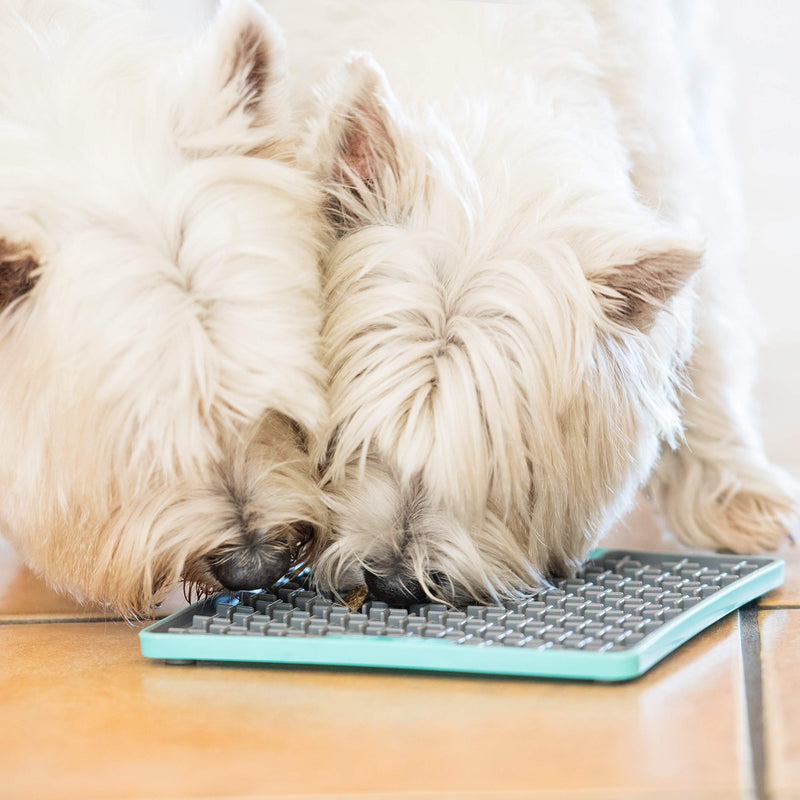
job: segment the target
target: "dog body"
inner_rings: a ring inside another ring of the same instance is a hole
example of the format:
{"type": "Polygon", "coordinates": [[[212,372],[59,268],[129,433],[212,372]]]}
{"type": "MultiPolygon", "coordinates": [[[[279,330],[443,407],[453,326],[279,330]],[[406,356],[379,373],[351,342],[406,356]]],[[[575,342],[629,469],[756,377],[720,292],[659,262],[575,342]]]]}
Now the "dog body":
{"type": "Polygon", "coordinates": [[[202,41],[180,41],[161,30],[150,15],[122,3],[11,0],[0,8],[0,385],[0,529],[49,582],[82,598],[109,602],[127,614],[146,611],[180,577],[207,587],[267,585],[313,547],[313,533],[325,529],[325,512],[306,449],[318,437],[325,415],[322,371],[318,359],[320,312],[318,261],[324,236],[318,189],[294,164],[295,148],[286,101],[283,40],[261,9],[247,2],[227,2],[202,41]]]}
{"type": "Polygon", "coordinates": [[[739,214],[719,86],[702,15],[690,4],[549,0],[517,5],[420,0],[264,0],[288,37],[294,97],[311,124],[305,156],[328,193],[328,215],[338,238],[323,271],[328,308],[323,340],[331,384],[326,471],[336,537],[317,564],[318,579],[337,587],[365,579],[375,595],[390,601],[506,596],[574,568],[592,544],[628,509],[638,488],[648,485],[673,532],[688,545],[744,551],[778,546],[796,520],[794,490],[784,475],[766,461],[748,407],[754,349],[742,323],[745,305],[736,267],[739,214]]]}

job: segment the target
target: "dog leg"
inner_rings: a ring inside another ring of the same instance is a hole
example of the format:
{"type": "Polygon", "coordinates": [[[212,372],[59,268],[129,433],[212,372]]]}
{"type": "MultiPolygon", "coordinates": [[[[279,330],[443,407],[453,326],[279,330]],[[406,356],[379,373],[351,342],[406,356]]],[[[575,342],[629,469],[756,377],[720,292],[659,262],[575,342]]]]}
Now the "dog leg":
{"type": "Polygon", "coordinates": [[[690,386],[683,398],[684,439],[677,449],[665,451],[650,481],[651,492],[673,533],[688,545],[712,549],[728,549],[738,553],[774,549],[797,532],[800,521],[800,492],[788,475],[767,460],[750,405],[755,357],[753,342],[743,323],[748,314],[743,295],[730,273],[724,278],[711,262],[700,276],[699,292],[702,300],[697,330],[697,343],[689,373],[690,386]]]}

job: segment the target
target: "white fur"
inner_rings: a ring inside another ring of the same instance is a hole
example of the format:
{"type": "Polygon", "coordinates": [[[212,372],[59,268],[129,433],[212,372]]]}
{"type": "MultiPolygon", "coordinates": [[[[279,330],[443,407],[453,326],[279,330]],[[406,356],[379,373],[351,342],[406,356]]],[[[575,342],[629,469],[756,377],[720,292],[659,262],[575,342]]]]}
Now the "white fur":
{"type": "Polygon", "coordinates": [[[572,568],[629,506],[636,490],[648,483],[674,533],[688,544],[745,551],[777,546],[797,522],[796,492],[785,476],[766,461],[748,409],[752,352],[741,314],[743,294],[736,271],[737,202],[705,14],[696,3],[547,0],[517,6],[437,0],[263,0],[287,34],[299,113],[312,119],[305,155],[328,191],[330,218],[339,238],[324,264],[328,311],[324,339],[332,415],[325,468],[337,539],[316,566],[320,579],[337,585],[359,580],[361,566],[378,575],[418,581],[431,596],[497,597],[572,568]],[[316,104],[308,87],[320,86],[316,104]]]}
{"type": "Polygon", "coordinates": [[[83,598],[106,601],[129,613],[145,611],[180,577],[215,587],[207,556],[236,551],[245,539],[254,548],[310,546],[291,526],[300,521],[324,532],[325,523],[314,472],[299,438],[318,439],[325,415],[322,369],[318,361],[319,289],[317,261],[324,237],[317,187],[294,164],[296,143],[288,117],[283,41],[262,10],[245,0],[226,2],[202,40],[181,42],[157,27],[155,18],[125,3],[10,0],[0,10],[0,243],[34,253],[39,266],[35,288],[0,312],[0,529],[50,582],[83,598]]]}

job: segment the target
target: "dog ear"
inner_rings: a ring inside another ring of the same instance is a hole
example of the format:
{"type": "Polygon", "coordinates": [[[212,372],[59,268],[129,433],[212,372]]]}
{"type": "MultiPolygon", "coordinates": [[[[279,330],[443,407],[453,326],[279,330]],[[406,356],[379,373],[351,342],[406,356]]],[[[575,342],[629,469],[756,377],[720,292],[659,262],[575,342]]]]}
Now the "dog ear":
{"type": "Polygon", "coordinates": [[[39,264],[33,252],[28,246],[0,237],[0,313],[12,303],[27,294],[34,286],[38,278],[39,264]]]}
{"type": "Polygon", "coordinates": [[[37,247],[34,243],[35,237],[27,238],[23,232],[13,234],[0,224],[0,313],[30,292],[38,281],[42,260],[37,247]]]}
{"type": "Polygon", "coordinates": [[[369,54],[359,53],[350,56],[342,69],[330,79],[322,94],[325,108],[312,132],[308,155],[319,178],[328,189],[335,202],[330,208],[338,223],[344,225],[377,195],[382,196],[389,183],[396,183],[400,170],[402,140],[403,114],[382,69],[369,54]]]}
{"type": "Polygon", "coordinates": [[[703,263],[703,247],[693,240],[661,237],[627,255],[616,259],[611,267],[594,272],[588,276],[593,290],[607,317],[616,323],[648,332],[654,324],[658,313],[671,298],[684,287],[703,263]]]}
{"type": "Polygon", "coordinates": [[[246,152],[275,149],[279,156],[286,148],[283,142],[289,119],[285,40],[278,27],[253,0],[224,0],[206,36],[185,64],[186,75],[181,87],[183,103],[176,110],[176,127],[179,142],[184,149],[201,154],[224,152],[246,152]]]}
{"type": "Polygon", "coordinates": [[[350,57],[345,65],[339,98],[328,117],[325,143],[328,149],[328,158],[322,161],[333,168],[336,177],[354,176],[365,184],[370,184],[379,179],[382,171],[395,165],[397,160],[399,108],[384,72],[369,54],[357,54],[350,57]]]}

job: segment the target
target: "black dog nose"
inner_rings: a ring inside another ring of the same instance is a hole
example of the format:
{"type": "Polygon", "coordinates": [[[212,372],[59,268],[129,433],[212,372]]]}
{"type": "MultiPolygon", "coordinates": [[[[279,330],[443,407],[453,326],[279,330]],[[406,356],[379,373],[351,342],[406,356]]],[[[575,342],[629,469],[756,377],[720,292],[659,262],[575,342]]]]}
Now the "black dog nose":
{"type": "Polygon", "coordinates": [[[389,576],[377,575],[364,568],[364,578],[371,597],[377,600],[384,602],[393,607],[407,607],[413,604],[427,602],[428,598],[419,582],[413,577],[407,574],[389,576]]]}
{"type": "Polygon", "coordinates": [[[256,589],[270,587],[286,573],[291,563],[291,555],[288,548],[271,548],[267,550],[243,547],[224,550],[207,558],[212,573],[222,586],[231,591],[256,589]]]}

